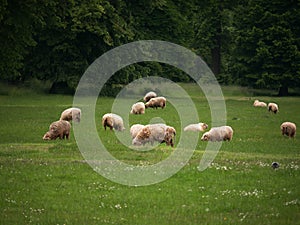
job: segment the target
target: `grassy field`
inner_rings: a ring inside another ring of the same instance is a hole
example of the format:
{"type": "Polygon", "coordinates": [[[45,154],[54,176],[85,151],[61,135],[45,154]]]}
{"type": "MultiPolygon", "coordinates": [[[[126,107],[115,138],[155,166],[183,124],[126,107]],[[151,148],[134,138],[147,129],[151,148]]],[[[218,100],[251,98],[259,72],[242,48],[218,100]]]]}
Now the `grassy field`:
{"type": "MultiPolygon", "coordinates": [[[[72,96],[26,94],[0,95],[0,213],[0,224],[152,224],[300,224],[300,138],[297,134],[293,140],[282,136],[280,132],[280,124],[285,121],[291,121],[300,126],[300,97],[280,97],[254,96],[249,90],[236,87],[223,87],[227,110],[227,123],[234,128],[234,140],[223,144],[217,156],[209,168],[202,172],[197,169],[207,143],[199,141],[193,155],[188,164],[176,174],[163,182],[148,186],[135,187],[122,185],[108,180],[97,173],[85,162],[77,146],[73,133],[69,140],[43,141],[42,136],[48,129],[50,123],[58,119],[62,110],[72,105],[72,96]],[[275,101],[279,106],[279,113],[275,115],[270,113],[264,108],[255,108],[251,105],[256,98],[266,102],[275,101]],[[276,171],[270,167],[273,161],[279,162],[280,166],[276,171]]],[[[170,155],[173,148],[161,144],[153,150],[145,152],[133,151],[122,145],[113,132],[105,131],[101,126],[101,118],[104,113],[109,112],[114,99],[110,98],[102,98],[97,102],[96,117],[99,136],[107,149],[118,159],[134,165],[153,164],[170,155]]],[[[171,104],[163,110],[146,109],[146,115],[130,115],[130,123],[146,123],[158,116],[177,129],[180,137],[180,124],[175,109],[171,104]]],[[[182,84],[192,98],[198,110],[200,120],[210,125],[211,121],[208,103],[198,87],[192,84],[182,84]]]]}

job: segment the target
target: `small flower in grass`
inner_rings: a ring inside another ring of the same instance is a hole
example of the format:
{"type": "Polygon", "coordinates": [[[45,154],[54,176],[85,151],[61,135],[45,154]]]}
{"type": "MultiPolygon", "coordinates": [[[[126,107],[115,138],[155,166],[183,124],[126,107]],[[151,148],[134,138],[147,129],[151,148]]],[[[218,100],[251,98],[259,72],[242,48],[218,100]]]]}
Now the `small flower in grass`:
{"type": "Polygon", "coordinates": [[[120,204],[116,204],[114,207],[117,209],[121,209],[122,208],[120,204]]]}

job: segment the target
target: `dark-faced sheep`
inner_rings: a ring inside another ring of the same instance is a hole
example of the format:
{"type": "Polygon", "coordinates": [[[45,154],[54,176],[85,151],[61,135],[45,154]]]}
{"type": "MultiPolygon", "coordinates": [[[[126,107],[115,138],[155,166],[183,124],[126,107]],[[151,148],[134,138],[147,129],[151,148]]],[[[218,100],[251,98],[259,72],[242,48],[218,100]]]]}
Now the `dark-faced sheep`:
{"type": "Polygon", "coordinates": [[[145,112],[145,104],[142,102],[138,102],[134,104],[133,103],[130,113],[133,114],[144,114],[145,112]]]}
{"type": "Polygon", "coordinates": [[[152,98],[145,104],[145,108],[149,108],[149,107],[157,109],[159,107],[161,107],[163,109],[166,105],[166,98],[164,97],[154,97],[156,98],[152,98]]]}
{"type": "Polygon", "coordinates": [[[65,139],[63,138],[69,139],[70,130],[71,126],[69,122],[64,120],[60,120],[52,123],[51,124],[49,128],[49,131],[43,136],[43,140],[54,140],[58,138],[61,139],[65,139]]]}
{"type": "Polygon", "coordinates": [[[196,123],[198,124],[193,124],[187,125],[184,129],[184,131],[188,131],[201,132],[207,129],[208,127],[208,125],[204,123],[196,123]]]}
{"type": "Polygon", "coordinates": [[[293,138],[295,136],[296,132],[296,124],[291,122],[286,122],[282,123],[280,127],[281,129],[282,135],[287,135],[289,137],[293,138]]]}
{"type": "Polygon", "coordinates": [[[201,138],[202,141],[213,141],[211,142],[220,141],[227,141],[225,140],[231,141],[233,136],[233,129],[229,126],[223,126],[219,127],[214,127],[209,130],[209,131],[204,133],[201,138]]]}
{"type": "Polygon", "coordinates": [[[268,106],[268,111],[270,111],[274,113],[275,114],[279,111],[278,106],[276,103],[269,103],[268,106]]]}
{"type": "Polygon", "coordinates": [[[106,127],[109,127],[111,131],[112,130],[115,129],[113,130],[121,131],[125,130],[124,123],[123,125],[123,120],[119,115],[112,113],[108,113],[104,115],[103,114],[102,120],[102,124],[106,131],[106,127]]]}
{"type": "Polygon", "coordinates": [[[143,99],[146,103],[147,102],[152,98],[157,97],[157,94],[155,92],[151,91],[147,93],[146,94],[143,99]]]}
{"type": "Polygon", "coordinates": [[[174,146],[176,131],[174,127],[168,126],[165,124],[149,124],[144,127],[137,133],[136,137],[132,140],[132,144],[135,145],[145,145],[146,143],[150,143],[153,145],[155,141],[156,142],[162,143],[164,142],[168,145],[174,146]]]}
{"type": "Polygon", "coordinates": [[[65,110],[61,113],[60,121],[61,120],[71,121],[80,122],[81,114],[81,110],[78,108],[69,108],[65,110]]]}
{"type": "Polygon", "coordinates": [[[254,107],[267,107],[267,104],[264,102],[258,101],[260,100],[255,100],[253,104],[254,107]]]}

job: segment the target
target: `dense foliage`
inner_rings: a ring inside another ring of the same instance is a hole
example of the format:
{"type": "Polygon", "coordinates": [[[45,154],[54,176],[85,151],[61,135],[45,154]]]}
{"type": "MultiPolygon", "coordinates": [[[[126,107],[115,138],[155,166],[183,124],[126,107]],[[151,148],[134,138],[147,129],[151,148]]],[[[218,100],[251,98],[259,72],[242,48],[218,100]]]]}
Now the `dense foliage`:
{"type": "MultiPolygon", "coordinates": [[[[33,78],[50,81],[54,84],[62,83],[74,90],[81,76],[88,66],[97,58],[110,49],[135,40],[162,40],[176,43],[194,51],[206,61],[221,83],[233,83],[255,87],[278,89],[282,95],[287,95],[289,87],[298,87],[300,83],[300,34],[298,19],[300,17],[299,0],[277,0],[271,1],[249,0],[230,1],[204,0],[155,0],[151,1],[143,0],[84,0],[80,1],[70,0],[0,0],[0,40],[2,44],[0,51],[0,80],[20,83],[33,78]]],[[[126,84],[137,78],[148,76],[163,76],[176,81],[190,81],[189,76],[174,68],[154,62],[132,65],[120,71],[107,82],[110,91],[112,84],[126,84]]],[[[106,92],[107,95],[113,94],[106,92]]]]}

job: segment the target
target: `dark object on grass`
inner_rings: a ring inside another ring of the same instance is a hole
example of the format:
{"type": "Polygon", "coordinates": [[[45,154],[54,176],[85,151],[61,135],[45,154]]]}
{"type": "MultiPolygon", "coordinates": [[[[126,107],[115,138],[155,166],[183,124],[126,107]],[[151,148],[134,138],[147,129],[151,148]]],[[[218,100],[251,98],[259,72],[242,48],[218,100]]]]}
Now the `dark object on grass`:
{"type": "Polygon", "coordinates": [[[272,168],[275,169],[279,168],[279,163],[275,162],[272,163],[272,168]]]}

